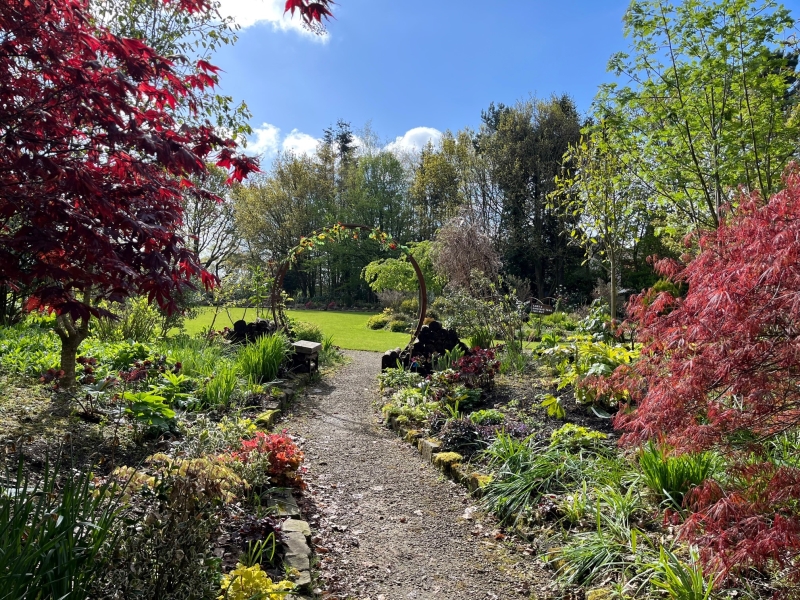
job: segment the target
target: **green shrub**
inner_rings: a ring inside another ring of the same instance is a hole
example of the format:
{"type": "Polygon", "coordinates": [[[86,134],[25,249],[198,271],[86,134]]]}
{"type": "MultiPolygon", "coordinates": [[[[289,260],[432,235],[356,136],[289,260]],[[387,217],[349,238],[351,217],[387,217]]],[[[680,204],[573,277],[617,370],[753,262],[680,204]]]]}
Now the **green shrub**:
{"type": "Polygon", "coordinates": [[[638,458],[643,475],[644,482],[662,501],[670,503],[676,508],[681,508],[686,493],[693,487],[697,486],[713,475],[718,461],[716,456],[710,452],[673,456],[669,455],[669,449],[650,442],[642,448],[638,458]]]}
{"type": "Polygon", "coordinates": [[[130,340],[137,342],[151,342],[155,337],[162,318],[158,310],[148,302],[146,296],[129,299],[125,304],[118,304],[106,307],[118,317],[115,319],[103,318],[95,320],[93,324],[95,336],[102,341],[130,340]]]}
{"type": "Polygon", "coordinates": [[[469,415],[469,419],[474,423],[478,425],[494,425],[501,424],[504,420],[504,415],[500,411],[493,409],[485,409],[473,412],[469,415]]]}
{"type": "Polygon", "coordinates": [[[173,460],[163,455],[157,455],[148,460],[153,466],[146,472],[136,472],[132,469],[121,471],[119,479],[140,485],[128,487],[135,513],[117,525],[118,539],[109,567],[88,597],[100,600],[111,600],[115,598],[158,598],[162,600],[209,599],[217,597],[220,574],[220,560],[213,555],[213,545],[208,541],[216,538],[221,504],[233,498],[233,487],[241,482],[229,469],[207,459],[173,460]]]}
{"type": "Polygon", "coordinates": [[[141,361],[145,360],[153,354],[152,348],[140,342],[133,343],[126,341],[113,345],[110,349],[110,360],[111,364],[114,369],[126,369],[130,367],[137,361],[141,361]]]}
{"type": "Polygon", "coordinates": [[[579,426],[572,423],[567,423],[559,429],[552,432],[550,444],[551,447],[560,447],[574,452],[582,448],[594,448],[608,438],[606,434],[579,426]]]}
{"type": "Polygon", "coordinates": [[[383,329],[388,324],[390,320],[389,316],[384,313],[380,313],[369,318],[367,322],[367,327],[373,330],[383,329]]]}
{"type": "Polygon", "coordinates": [[[0,327],[0,367],[4,372],[34,377],[38,377],[49,369],[58,367],[60,360],[60,341],[49,323],[37,323],[29,317],[22,322],[9,327],[0,327]]]}
{"type": "Polygon", "coordinates": [[[391,400],[394,405],[401,406],[416,406],[421,404],[426,401],[426,397],[419,388],[402,388],[394,393],[391,400]]]}
{"type": "Polygon", "coordinates": [[[667,279],[660,279],[652,286],[651,291],[652,293],[657,294],[662,292],[666,292],[670,293],[673,297],[677,298],[681,295],[681,291],[677,285],[671,281],[667,279]]]}
{"type": "Polygon", "coordinates": [[[388,323],[388,327],[390,331],[395,332],[406,332],[409,326],[407,322],[402,320],[393,320],[388,323]]]}
{"type": "Polygon", "coordinates": [[[108,552],[115,544],[114,524],[120,520],[119,505],[111,497],[106,486],[94,487],[94,474],[89,471],[76,472],[60,461],[46,461],[43,476],[31,482],[21,459],[15,472],[6,467],[6,487],[0,494],[0,598],[14,600],[26,598],[49,599],[91,597],[87,590],[105,571],[108,552]]]}
{"type": "Polygon", "coordinates": [[[400,312],[405,314],[414,315],[418,313],[419,309],[419,300],[416,298],[412,298],[403,300],[400,304],[400,312]]]}
{"type": "Polygon", "coordinates": [[[615,408],[621,400],[626,399],[625,392],[621,391],[605,396],[598,396],[594,388],[580,385],[588,377],[602,377],[610,375],[618,366],[631,363],[639,358],[639,347],[632,350],[621,344],[616,344],[596,339],[585,334],[577,334],[571,336],[565,341],[545,348],[544,339],[539,353],[543,361],[555,368],[558,380],[557,388],[559,391],[570,385],[574,386],[576,400],[581,403],[606,407],[615,408]]]}
{"type": "Polygon", "coordinates": [[[457,411],[468,411],[481,401],[481,393],[480,389],[468,388],[462,385],[457,385],[448,389],[445,394],[441,399],[441,403],[446,406],[450,406],[457,411]]]}
{"type": "Polygon", "coordinates": [[[295,340],[303,340],[312,342],[321,343],[324,341],[324,336],[320,327],[315,324],[302,321],[294,321],[291,327],[295,340]]]}
{"type": "Polygon", "coordinates": [[[168,406],[164,397],[156,394],[152,391],[130,392],[123,392],[123,398],[126,403],[125,408],[125,414],[134,422],[134,437],[139,440],[143,434],[160,434],[169,431],[175,424],[175,411],[168,406]]]}
{"type": "Polygon", "coordinates": [[[426,421],[429,415],[439,408],[439,404],[435,402],[423,402],[414,406],[404,405],[400,406],[391,402],[382,407],[382,412],[386,418],[393,417],[398,418],[403,417],[410,422],[418,423],[422,423],[426,421]]]}
{"type": "Polygon", "coordinates": [[[560,328],[570,332],[577,328],[578,322],[567,313],[557,311],[549,315],[545,315],[541,317],[542,324],[546,326],[560,328]]]}
{"type": "Polygon", "coordinates": [[[378,375],[381,391],[388,387],[396,389],[407,387],[415,387],[422,383],[423,379],[419,374],[402,368],[389,368],[378,375]]]}
{"type": "Polygon", "coordinates": [[[241,348],[238,357],[238,363],[241,374],[248,381],[259,382],[268,382],[277,379],[279,368],[288,355],[289,351],[289,342],[281,333],[259,337],[256,341],[241,348]]]}

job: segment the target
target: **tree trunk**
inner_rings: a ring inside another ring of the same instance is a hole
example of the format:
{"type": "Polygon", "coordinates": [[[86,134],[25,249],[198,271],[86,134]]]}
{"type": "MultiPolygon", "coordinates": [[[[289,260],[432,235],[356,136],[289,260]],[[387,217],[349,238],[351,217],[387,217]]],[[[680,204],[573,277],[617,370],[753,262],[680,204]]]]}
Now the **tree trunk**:
{"type": "Polygon", "coordinates": [[[64,372],[61,383],[62,387],[68,389],[73,389],[76,385],[76,360],[78,347],[82,340],[75,336],[62,337],[60,369],[64,372]]]}
{"type": "Polygon", "coordinates": [[[610,296],[609,303],[612,321],[617,318],[617,262],[613,252],[609,252],[610,262],[610,296]]]}
{"type": "Polygon", "coordinates": [[[81,342],[88,336],[89,330],[89,317],[82,318],[79,325],[68,315],[59,315],[56,320],[55,331],[61,340],[61,360],[60,369],[64,372],[61,382],[61,386],[68,390],[74,389],[77,385],[76,378],[76,361],[78,348],[81,342]]]}

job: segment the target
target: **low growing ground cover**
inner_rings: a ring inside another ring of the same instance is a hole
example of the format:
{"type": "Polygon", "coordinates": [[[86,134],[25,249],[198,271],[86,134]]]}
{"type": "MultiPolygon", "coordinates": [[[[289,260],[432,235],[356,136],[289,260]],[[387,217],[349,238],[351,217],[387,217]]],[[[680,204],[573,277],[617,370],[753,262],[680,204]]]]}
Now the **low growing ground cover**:
{"type": "MultiPolygon", "coordinates": [[[[302,488],[303,455],[288,432],[272,431],[273,410],[285,395],[279,379],[289,343],[282,335],[265,336],[247,347],[234,347],[219,340],[184,336],[158,340],[150,333],[141,341],[101,341],[91,336],[80,348],[79,385],[75,391],[59,390],[59,344],[50,317],[31,316],[23,323],[0,330],[0,429],[5,447],[5,471],[0,498],[0,598],[8,598],[61,598],[246,598],[293,589],[293,571],[281,568],[281,522],[266,505],[283,488],[302,488]]],[[[328,345],[321,359],[329,365],[339,355],[328,345]]]]}
{"type": "MultiPolygon", "coordinates": [[[[374,314],[365,312],[306,310],[287,310],[289,318],[316,324],[324,331],[326,336],[331,336],[333,343],[343,349],[385,352],[389,348],[405,347],[410,339],[410,334],[379,330],[372,330],[366,324],[374,314]]],[[[215,321],[214,317],[214,309],[205,307],[198,310],[198,316],[185,322],[185,330],[187,334],[194,335],[209,328],[214,321],[214,328],[219,330],[225,327],[232,327],[232,322],[244,318],[248,321],[255,318],[255,309],[233,308],[219,311],[215,321]]],[[[271,318],[271,314],[267,314],[264,318],[271,318]]]]}

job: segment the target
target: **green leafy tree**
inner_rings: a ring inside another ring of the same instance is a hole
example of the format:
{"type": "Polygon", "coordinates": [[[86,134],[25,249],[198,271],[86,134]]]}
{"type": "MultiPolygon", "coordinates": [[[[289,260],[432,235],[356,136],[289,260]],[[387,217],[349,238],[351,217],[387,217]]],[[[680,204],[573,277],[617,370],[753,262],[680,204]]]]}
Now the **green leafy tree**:
{"type": "Polygon", "coordinates": [[[562,169],[562,158],[568,147],[580,139],[580,122],[574,102],[566,95],[543,101],[538,100],[519,103],[513,107],[492,104],[483,114],[483,126],[477,138],[478,151],[490,160],[490,174],[502,193],[498,235],[496,239],[507,272],[532,281],[538,297],[549,297],[556,286],[562,284],[568,249],[564,235],[566,214],[552,209],[547,199],[555,188],[555,179],[562,169]]]}
{"type": "MultiPolygon", "coordinates": [[[[213,54],[223,46],[236,43],[238,26],[231,17],[223,17],[220,13],[220,2],[216,0],[206,2],[195,12],[187,14],[178,3],[155,0],[90,0],[90,9],[97,22],[115,34],[125,37],[143,40],[161,55],[171,57],[175,64],[176,71],[184,75],[194,74],[197,70],[197,61],[211,61],[213,54]]],[[[244,142],[245,136],[253,133],[248,123],[251,116],[245,103],[235,104],[233,98],[213,91],[197,95],[193,112],[186,105],[181,116],[189,121],[199,118],[208,120],[228,132],[240,142],[244,142]]],[[[217,83],[217,74],[211,74],[212,79],[217,83]]]]}
{"type": "MultiPolygon", "coordinates": [[[[394,290],[404,292],[416,292],[419,286],[416,274],[412,266],[404,257],[380,259],[370,262],[362,271],[362,276],[368,283],[371,289],[377,293],[389,290],[394,290]]],[[[426,240],[421,242],[410,244],[410,253],[420,266],[428,291],[434,294],[441,293],[445,281],[435,271],[431,257],[432,241],[426,240]]]]}
{"type": "Polygon", "coordinates": [[[614,55],[608,69],[629,80],[628,85],[610,84],[602,88],[596,104],[600,115],[617,134],[615,142],[624,154],[624,159],[664,206],[668,207],[680,228],[718,227],[721,207],[733,199],[739,184],[766,197],[778,189],[782,172],[789,158],[795,155],[800,131],[794,112],[795,96],[793,92],[795,58],[785,36],[795,23],[786,9],[772,0],[687,0],[679,3],[666,0],[634,0],[624,18],[625,32],[630,41],[630,52],[614,55]]]}
{"type": "Polygon", "coordinates": [[[612,315],[617,315],[617,300],[623,256],[636,243],[641,221],[646,207],[646,190],[631,176],[616,150],[609,142],[605,125],[601,124],[595,127],[564,155],[572,174],[557,181],[557,189],[553,196],[554,204],[580,217],[570,232],[570,237],[584,249],[588,260],[598,259],[605,269],[610,282],[609,303],[612,315]]]}
{"type": "Polygon", "coordinates": [[[444,140],[441,148],[435,148],[430,141],[422,151],[410,188],[410,194],[417,222],[416,227],[419,239],[431,239],[437,230],[449,219],[455,216],[458,209],[462,202],[459,186],[459,172],[456,162],[452,160],[455,148],[455,141],[451,136],[444,140]]]}

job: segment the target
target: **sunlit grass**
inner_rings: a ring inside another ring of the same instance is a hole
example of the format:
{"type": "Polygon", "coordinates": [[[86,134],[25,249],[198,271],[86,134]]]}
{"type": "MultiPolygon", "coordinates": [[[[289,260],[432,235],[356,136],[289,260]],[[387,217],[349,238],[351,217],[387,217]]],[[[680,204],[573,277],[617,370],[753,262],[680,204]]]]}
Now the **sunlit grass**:
{"type": "MultiPolygon", "coordinates": [[[[369,318],[376,313],[364,312],[302,310],[291,310],[287,312],[291,318],[315,324],[319,326],[325,336],[332,336],[334,344],[344,349],[375,351],[381,352],[397,347],[405,347],[410,340],[410,335],[405,333],[393,333],[388,331],[368,329],[366,324],[369,318]]],[[[255,319],[256,314],[254,309],[233,308],[228,310],[230,318],[224,310],[220,310],[214,323],[214,328],[232,327],[234,321],[244,317],[248,322],[255,319]]],[[[185,322],[186,333],[193,335],[211,326],[214,315],[214,308],[203,308],[197,318],[185,322]]],[[[271,314],[266,314],[263,318],[271,318],[271,314]]]]}

